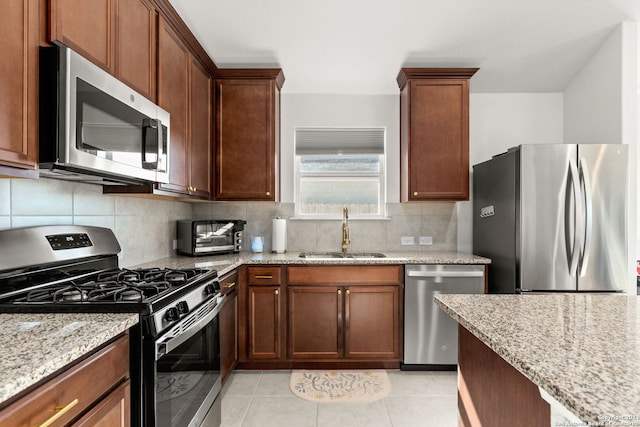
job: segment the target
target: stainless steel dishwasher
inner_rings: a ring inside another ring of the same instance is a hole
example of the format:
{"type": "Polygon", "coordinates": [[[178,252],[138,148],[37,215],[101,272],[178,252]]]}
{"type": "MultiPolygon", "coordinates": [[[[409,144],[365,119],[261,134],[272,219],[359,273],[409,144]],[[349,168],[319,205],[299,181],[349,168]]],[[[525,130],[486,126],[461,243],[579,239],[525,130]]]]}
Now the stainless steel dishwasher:
{"type": "Polygon", "coordinates": [[[457,322],[435,304],[434,297],[438,294],[472,294],[484,292],[484,265],[405,265],[404,318],[404,359],[401,370],[431,370],[456,369],[458,352],[457,343],[457,322]]]}

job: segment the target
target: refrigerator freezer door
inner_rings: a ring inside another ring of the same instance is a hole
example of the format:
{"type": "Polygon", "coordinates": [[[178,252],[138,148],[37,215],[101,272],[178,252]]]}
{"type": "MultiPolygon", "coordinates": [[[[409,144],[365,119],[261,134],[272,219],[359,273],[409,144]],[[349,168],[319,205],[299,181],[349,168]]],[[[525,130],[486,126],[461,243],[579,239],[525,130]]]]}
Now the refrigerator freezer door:
{"type": "Polygon", "coordinates": [[[521,145],[520,150],[520,202],[519,223],[520,227],[519,240],[516,245],[519,251],[519,278],[522,291],[575,291],[577,280],[570,270],[573,251],[579,249],[581,236],[575,235],[575,225],[582,223],[582,212],[579,208],[580,200],[576,203],[570,165],[575,165],[577,160],[577,146],[559,144],[539,145],[521,145]]]}
{"type": "Polygon", "coordinates": [[[619,144],[597,145],[578,145],[578,162],[582,179],[586,217],[584,230],[576,231],[584,234],[582,251],[583,257],[579,270],[578,291],[624,291],[626,287],[627,259],[627,235],[626,231],[627,217],[626,195],[627,191],[627,168],[628,146],[619,144]]]}

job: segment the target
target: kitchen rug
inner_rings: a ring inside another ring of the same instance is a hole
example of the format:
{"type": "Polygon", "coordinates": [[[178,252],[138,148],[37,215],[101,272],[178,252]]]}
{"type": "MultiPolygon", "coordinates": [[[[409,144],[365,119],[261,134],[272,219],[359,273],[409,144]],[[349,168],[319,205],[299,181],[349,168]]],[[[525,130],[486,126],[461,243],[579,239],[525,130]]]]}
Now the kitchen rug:
{"type": "Polygon", "coordinates": [[[290,389],[297,396],[305,400],[317,402],[368,402],[380,399],[388,395],[391,389],[391,382],[385,370],[350,371],[328,371],[306,370],[293,370],[290,377],[290,389]]]}

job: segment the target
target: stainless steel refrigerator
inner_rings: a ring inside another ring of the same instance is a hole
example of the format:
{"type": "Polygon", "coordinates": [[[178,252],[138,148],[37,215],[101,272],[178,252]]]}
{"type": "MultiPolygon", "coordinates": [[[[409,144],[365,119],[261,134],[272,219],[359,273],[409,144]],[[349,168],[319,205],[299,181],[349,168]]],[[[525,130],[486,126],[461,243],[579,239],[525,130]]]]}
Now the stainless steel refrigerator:
{"type": "Polygon", "coordinates": [[[490,293],[548,292],[611,292],[624,291],[627,286],[627,146],[619,144],[601,145],[537,144],[517,146],[485,162],[473,166],[473,253],[493,259],[488,271],[488,288],[490,293]]]}

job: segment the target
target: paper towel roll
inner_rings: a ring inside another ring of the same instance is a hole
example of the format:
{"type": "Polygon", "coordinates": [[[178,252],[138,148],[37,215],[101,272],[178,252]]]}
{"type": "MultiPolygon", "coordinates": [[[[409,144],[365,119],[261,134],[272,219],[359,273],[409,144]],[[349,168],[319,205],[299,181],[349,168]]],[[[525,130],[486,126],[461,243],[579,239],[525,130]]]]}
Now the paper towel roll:
{"type": "Polygon", "coordinates": [[[272,220],[272,252],[277,253],[282,253],[286,252],[286,220],[284,219],[276,218],[272,220]]]}

